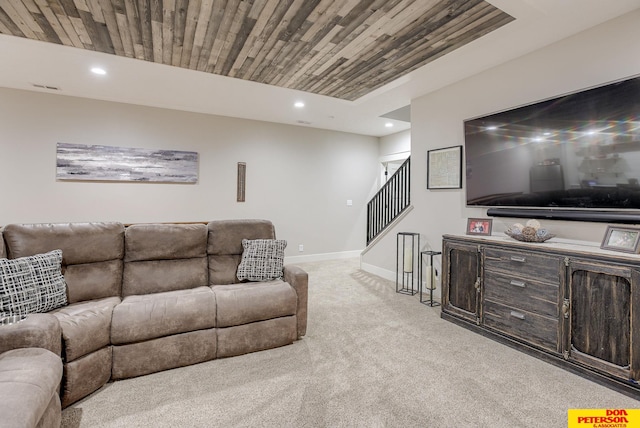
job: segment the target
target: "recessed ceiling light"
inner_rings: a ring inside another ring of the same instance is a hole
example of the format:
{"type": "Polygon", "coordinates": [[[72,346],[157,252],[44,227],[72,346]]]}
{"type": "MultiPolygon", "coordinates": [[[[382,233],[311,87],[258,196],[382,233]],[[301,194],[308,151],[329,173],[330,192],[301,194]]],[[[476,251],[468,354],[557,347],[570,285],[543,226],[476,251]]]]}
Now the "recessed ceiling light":
{"type": "Polygon", "coordinates": [[[95,74],[101,75],[105,75],[107,74],[105,69],[98,67],[93,67],[92,69],[91,67],[91,72],[95,74]]]}
{"type": "Polygon", "coordinates": [[[495,126],[490,126],[486,127],[486,130],[493,131],[493,130],[497,130],[498,128],[498,127],[494,125],[495,126]]]}
{"type": "Polygon", "coordinates": [[[389,122],[387,122],[386,124],[385,122],[385,127],[390,128],[394,126],[393,123],[389,122]]]}
{"type": "Polygon", "coordinates": [[[300,101],[297,102],[295,102],[294,105],[296,108],[301,108],[305,106],[304,102],[300,101]]]}

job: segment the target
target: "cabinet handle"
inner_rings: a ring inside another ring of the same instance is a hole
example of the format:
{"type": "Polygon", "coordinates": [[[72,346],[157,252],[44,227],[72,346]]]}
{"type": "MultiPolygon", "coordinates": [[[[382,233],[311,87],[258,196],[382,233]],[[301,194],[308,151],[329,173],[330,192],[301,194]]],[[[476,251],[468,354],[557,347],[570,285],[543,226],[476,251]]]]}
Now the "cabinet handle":
{"type": "Polygon", "coordinates": [[[525,288],[526,287],[526,283],[522,281],[515,280],[511,280],[509,284],[517,287],[525,288]]]}
{"type": "Polygon", "coordinates": [[[512,261],[524,263],[526,260],[526,258],[522,256],[511,256],[510,259],[512,261]]]}
{"type": "Polygon", "coordinates": [[[520,312],[515,311],[511,311],[510,314],[513,317],[523,320],[525,319],[525,314],[524,314],[520,312]]]}
{"type": "Polygon", "coordinates": [[[563,316],[565,319],[569,319],[570,313],[570,300],[568,299],[564,299],[563,301],[562,310],[563,316]]]}

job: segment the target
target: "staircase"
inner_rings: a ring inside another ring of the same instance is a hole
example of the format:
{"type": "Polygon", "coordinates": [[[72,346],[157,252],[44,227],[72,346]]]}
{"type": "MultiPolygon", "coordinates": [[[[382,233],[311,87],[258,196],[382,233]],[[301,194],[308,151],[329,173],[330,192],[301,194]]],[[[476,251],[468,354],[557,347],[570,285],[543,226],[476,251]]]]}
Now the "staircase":
{"type": "Polygon", "coordinates": [[[381,233],[406,209],[410,206],[410,158],[408,158],[376,194],[367,205],[367,246],[381,233]]]}

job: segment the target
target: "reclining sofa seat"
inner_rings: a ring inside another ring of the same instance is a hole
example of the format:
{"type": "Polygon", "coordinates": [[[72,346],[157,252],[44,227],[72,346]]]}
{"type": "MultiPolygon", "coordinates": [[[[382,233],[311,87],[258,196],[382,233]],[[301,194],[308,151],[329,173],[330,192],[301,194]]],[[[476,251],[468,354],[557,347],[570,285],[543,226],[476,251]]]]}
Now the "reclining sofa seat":
{"type": "Polygon", "coordinates": [[[111,339],[113,346],[113,380],[136,376],[210,360],[216,358],[216,307],[215,296],[208,286],[207,247],[207,228],[205,224],[135,224],[127,227],[125,233],[125,256],[122,293],[123,299],[113,312],[111,339]]]}
{"type": "Polygon", "coordinates": [[[273,223],[265,220],[222,220],[209,222],[208,226],[209,234],[207,247],[209,271],[209,283],[216,296],[217,310],[218,358],[227,357],[287,345],[306,334],[307,274],[299,268],[291,266],[284,266],[284,279],[289,278],[289,282],[279,279],[256,282],[241,282],[236,275],[244,250],[242,240],[276,239],[273,223]]]}
{"type": "Polygon", "coordinates": [[[62,384],[62,406],[65,407],[93,392],[108,382],[111,376],[112,354],[110,335],[113,308],[120,302],[124,248],[124,226],[120,223],[69,223],[65,224],[12,224],[5,226],[3,234],[9,258],[25,257],[60,249],[63,254],[63,272],[67,286],[68,305],[51,312],[58,320],[62,331],[62,357],[64,364],[62,384]]]}

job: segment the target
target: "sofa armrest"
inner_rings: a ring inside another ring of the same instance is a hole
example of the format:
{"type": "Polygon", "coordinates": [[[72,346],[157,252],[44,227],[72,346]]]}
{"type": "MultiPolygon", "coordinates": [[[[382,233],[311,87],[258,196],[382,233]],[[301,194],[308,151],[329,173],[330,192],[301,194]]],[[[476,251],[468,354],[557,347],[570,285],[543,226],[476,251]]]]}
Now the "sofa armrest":
{"type": "Polygon", "coordinates": [[[308,274],[298,266],[288,265],[284,267],[284,280],[293,287],[297,294],[297,335],[299,339],[306,334],[307,324],[308,287],[308,274]]]}
{"type": "Polygon", "coordinates": [[[59,356],[61,355],[61,328],[58,320],[54,315],[46,313],[29,314],[27,318],[15,324],[7,325],[0,325],[0,353],[10,350],[20,348],[28,348],[33,347],[46,349],[59,356]]]}

